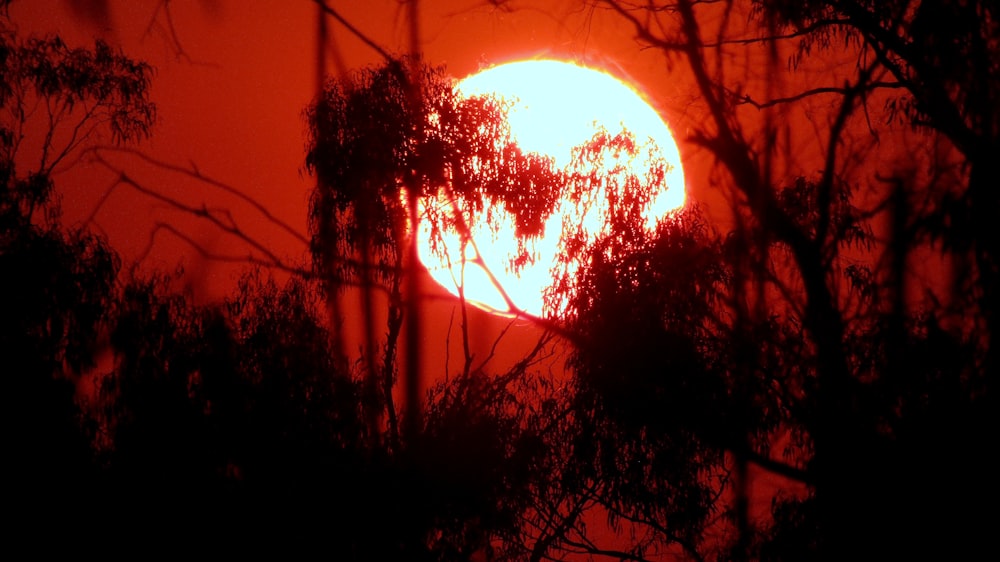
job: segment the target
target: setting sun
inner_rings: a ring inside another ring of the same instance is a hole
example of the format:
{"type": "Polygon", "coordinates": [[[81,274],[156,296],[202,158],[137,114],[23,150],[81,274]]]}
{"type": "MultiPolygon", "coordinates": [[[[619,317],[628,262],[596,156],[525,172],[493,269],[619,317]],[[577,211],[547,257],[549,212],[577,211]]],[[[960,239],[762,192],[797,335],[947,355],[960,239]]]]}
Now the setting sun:
{"type": "MultiPolygon", "coordinates": [[[[582,164],[590,167],[583,173],[627,173],[644,182],[649,170],[665,163],[666,175],[658,180],[665,186],[648,201],[643,213],[647,228],[654,228],[658,219],[685,204],[684,180],[676,142],[662,118],[635,90],[607,73],[565,62],[546,60],[529,60],[499,65],[467,77],[456,85],[462,96],[493,95],[510,104],[507,117],[513,139],[523,151],[551,157],[557,170],[581,166],[582,159],[576,158],[579,149],[602,131],[612,136],[626,132],[634,137],[636,145],[628,154],[605,155],[602,160],[582,164]]],[[[463,286],[465,299],[492,312],[508,314],[525,313],[544,316],[543,294],[553,281],[552,269],[556,263],[565,224],[580,225],[590,242],[605,231],[606,210],[599,197],[581,213],[577,202],[564,195],[558,208],[546,219],[544,234],[532,244],[533,261],[516,273],[508,266],[518,251],[512,214],[500,209],[499,229],[494,233],[481,221],[470,220],[470,241],[463,254],[461,236],[454,232],[441,234],[445,252],[435,255],[428,242],[430,229],[425,220],[421,233],[421,259],[435,280],[457,296],[463,286]]],[[[449,208],[452,204],[441,197],[423,204],[449,208]]]]}

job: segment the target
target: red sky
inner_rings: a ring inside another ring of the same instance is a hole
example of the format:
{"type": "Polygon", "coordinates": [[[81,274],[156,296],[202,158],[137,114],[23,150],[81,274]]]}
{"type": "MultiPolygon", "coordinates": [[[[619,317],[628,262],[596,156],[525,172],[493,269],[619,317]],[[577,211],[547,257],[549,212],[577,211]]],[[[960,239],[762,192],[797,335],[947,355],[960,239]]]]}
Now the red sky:
{"type": "MultiPolygon", "coordinates": [[[[317,6],[309,0],[195,0],[169,3],[169,14],[159,1],[108,0],[107,18],[84,18],[73,6],[101,4],[69,0],[13,1],[9,14],[21,35],[58,33],[68,45],[92,45],[96,36],[122,48],[127,55],[155,66],[152,96],[159,109],[152,137],[137,148],[170,165],[197,171],[258,201],[269,213],[305,237],[311,178],[303,171],[305,128],[302,112],[316,91],[317,6]]],[[[586,62],[628,80],[651,100],[675,130],[682,125],[684,107],[677,79],[666,73],[661,55],[638,49],[630,30],[611,14],[581,9],[578,2],[559,0],[525,3],[531,7],[505,11],[480,0],[444,0],[420,3],[419,17],[422,54],[432,64],[444,64],[450,74],[460,78],[484,66],[521,58],[552,57],[586,62]]],[[[208,259],[163,225],[173,228],[213,254],[245,257],[249,247],[213,226],[121,184],[97,207],[117,176],[99,164],[78,162],[55,179],[63,197],[64,221],[70,225],[93,215],[92,225],[104,232],[127,264],[141,257],[143,268],[172,271],[182,265],[185,285],[201,303],[226,296],[243,266],[208,259]]],[[[306,246],[239,198],[187,175],[148,165],[133,156],[118,155],[114,162],[142,185],[191,206],[228,210],[241,228],[279,256],[305,260],[306,246]]],[[[398,0],[329,3],[359,30],[389,52],[406,52],[410,39],[407,14],[398,0]]],[[[341,25],[328,18],[332,51],[350,70],[380,62],[380,56],[341,25]]],[[[504,325],[476,313],[481,354],[504,325]]],[[[428,314],[428,325],[446,326],[455,306],[445,301],[428,314]]]]}
{"type": "MultiPolygon", "coordinates": [[[[97,35],[121,47],[128,56],[149,62],[156,68],[152,95],[159,108],[153,137],[138,148],[173,165],[196,169],[260,201],[273,214],[306,236],[306,216],[311,180],[302,170],[305,137],[302,113],[316,89],[316,7],[310,0],[245,2],[226,0],[169,2],[169,16],[158,2],[109,1],[109,27],[81,19],[70,0],[17,1],[10,5],[10,15],[22,34],[58,32],[69,45],[90,45],[97,35]]],[[[659,56],[641,56],[617,19],[582,11],[571,2],[532,3],[537,7],[509,12],[480,1],[423,2],[420,7],[421,35],[425,58],[459,78],[487,65],[518,58],[558,56],[605,66],[622,77],[658,77],[634,84],[657,100],[670,99],[659,56]]],[[[261,237],[275,252],[299,256],[305,248],[235,199],[192,179],[122,160],[140,183],[195,206],[230,208],[242,228],[261,237]]],[[[159,223],[180,224],[178,213],[149,198],[118,188],[94,218],[126,258],[142,255],[150,244],[150,231],[159,223]]],[[[392,53],[406,51],[409,39],[406,15],[398,1],[388,0],[369,2],[331,2],[353,25],[392,53]]],[[[65,194],[64,207],[67,223],[89,216],[114,176],[98,168],[79,165],[57,180],[65,194]]],[[[172,235],[160,230],[146,262],[173,267],[179,256],[188,270],[208,276],[196,286],[200,299],[224,295],[223,266],[204,263],[172,235]]],[[[330,21],[336,51],[349,69],[378,63],[379,55],[351,35],[344,27],[330,21]]],[[[215,252],[238,255],[246,252],[208,225],[185,224],[184,233],[215,252]]]]}
{"type": "MultiPolygon", "coordinates": [[[[83,18],[73,7],[102,4],[93,0],[15,0],[8,10],[21,35],[58,32],[69,45],[90,45],[99,36],[155,67],[152,96],[158,107],[158,120],[151,138],[138,147],[145,153],[176,167],[194,169],[258,201],[268,212],[304,237],[312,179],[303,171],[305,128],[302,112],[316,91],[317,7],[311,0],[192,0],[181,2],[109,0],[106,19],[83,18]]],[[[483,0],[438,0],[419,3],[420,43],[426,61],[446,66],[448,72],[460,78],[484,66],[521,58],[550,57],[580,61],[610,71],[644,93],[677,134],[690,200],[705,204],[716,214],[726,205],[709,170],[709,161],[683,139],[689,122],[699,120],[697,99],[692,96],[681,63],[671,69],[657,50],[640,48],[626,22],[608,12],[584,8],[575,0],[522,1],[515,10],[496,7],[483,0]]],[[[121,185],[97,208],[116,176],[102,166],[81,161],[55,179],[63,198],[64,222],[71,224],[93,215],[93,225],[104,232],[127,264],[141,256],[143,267],[172,271],[179,265],[185,269],[184,284],[201,303],[227,295],[243,266],[208,259],[163,225],[173,228],[213,254],[243,257],[249,247],[207,223],[121,185]]],[[[144,164],[136,157],[118,157],[116,163],[143,186],[192,206],[227,210],[239,227],[281,257],[306,260],[306,245],[239,198],[191,177],[144,164]]],[[[365,2],[333,1],[329,4],[371,40],[390,52],[406,52],[410,39],[406,5],[396,0],[376,0],[365,2]]],[[[345,28],[328,17],[332,51],[349,70],[379,63],[380,56],[345,28]]],[[[809,121],[810,103],[788,109],[787,122],[809,129],[794,141],[794,164],[801,165],[822,152],[822,141],[809,121]]],[[[745,80],[747,90],[762,100],[767,88],[782,92],[776,77],[756,75],[750,50],[745,61],[732,61],[729,73],[745,80]]],[[[827,82],[837,75],[836,63],[824,59],[822,68],[802,69],[797,76],[827,82]]],[[[446,327],[455,306],[445,301],[428,313],[428,325],[446,327]]],[[[481,346],[490,342],[502,326],[477,313],[481,346]]],[[[879,149],[887,158],[869,158],[876,165],[890,161],[907,148],[884,142],[879,149]]],[[[748,121],[760,113],[747,107],[741,117],[748,121]]],[[[781,171],[793,175],[812,172],[804,168],[781,171]]]]}
{"type": "MultiPolygon", "coordinates": [[[[67,0],[14,0],[9,16],[21,33],[59,33],[69,45],[90,45],[97,36],[121,47],[126,54],[156,67],[152,93],[160,115],[151,138],[138,149],[172,165],[197,170],[259,201],[269,212],[304,236],[312,180],[303,171],[305,128],[302,112],[316,91],[317,8],[311,0],[193,0],[169,3],[169,18],[159,1],[109,0],[110,27],[82,20],[67,0]]],[[[439,0],[420,3],[421,45],[426,61],[443,65],[457,78],[484,66],[521,58],[552,57],[580,61],[612,72],[645,94],[677,134],[691,200],[721,207],[705,162],[684,139],[687,119],[699,119],[683,73],[669,70],[660,52],[640,48],[627,24],[612,14],[584,9],[576,0],[549,0],[521,3],[531,7],[508,11],[481,0],[439,0]]],[[[216,228],[120,185],[94,216],[94,222],[128,263],[142,255],[145,267],[171,270],[182,264],[187,285],[201,302],[227,295],[241,267],[206,259],[187,243],[156,225],[170,224],[213,253],[242,256],[248,249],[216,228]]],[[[143,164],[132,156],[116,161],[143,185],[193,206],[229,209],[239,226],[279,255],[305,260],[306,247],[240,199],[190,177],[143,164]]],[[[410,38],[404,6],[399,0],[333,1],[329,3],[372,40],[391,52],[407,51],[410,38]]],[[[65,222],[73,223],[91,215],[115,176],[98,165],[81,162],[56,178],[63,200],[65,222]]],[[[380,62],[380,56],[331,19],[329,23],[335,51],[350,69],[380,62]]],[[[429,355],[440,364],[452,305],[443,301],[427,315],[429,355]]],[[[506,323],[475,313],[477,350],[482,355],[506,323]]],[[[527,329],[499,352],[512,358],[536,332],[527,329]]],[[[872,162],[889,161],[907,148],[886,143],[872,162]]],[[[771,78],[746,71],[748,86],[767,84],[771,78]]],[[[795,146],[802,153],[822,151],[816,139],[795,146]]],[[[457,368],[458,341],[451,343],[452,370],[457,368]]],[[[832,65],[816,74],[824,81],[837,71],[832,65]]],[[[793,110],[808,112],[808,103],[793,110]]]]}

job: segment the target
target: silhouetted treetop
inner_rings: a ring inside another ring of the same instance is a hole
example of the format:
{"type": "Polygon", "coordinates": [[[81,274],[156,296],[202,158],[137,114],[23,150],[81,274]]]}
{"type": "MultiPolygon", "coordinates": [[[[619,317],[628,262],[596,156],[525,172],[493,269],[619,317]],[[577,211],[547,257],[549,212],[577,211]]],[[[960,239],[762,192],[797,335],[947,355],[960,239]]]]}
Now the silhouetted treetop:
{"type": "Polygon", "coordinates": [[[155,112],[148,98],[150,68],[99,42],[91,49],[67,47],[58,37],[22,38],[8,20],[6,3],[0,7],[0,319],[0,353],[5,357],[3,412],[5,454],[9,468],[4,490],[5,501],[21,520],[12,534],[44,527],[53,514],[42,512],[56,505],[66,520],[78,522],[89,505],[98,468],[91,444],[99,435],[97,424],[89,417],[82,385],[97,366],[111,319],[109,313],[116,297],[120,258],[104,239],[86,230],[62,226],[60,198],[52,178],[52,169],[86,143],[106,135],[121,143],[147,135],[155,112]]]}
{"type": "Polygon", "coordinates": [[[35,548],[57,536],[77,546],[166,545],[187,551],[204,543],[235,556],[269,547],[355,560],[564,559],[575,556],[627,560],[780,560],[873,558],[974,558],[989,550],[997,497],[995,479],[998,260],[997,21],[996,3],[949,1],[673,2],[662,4],[599,0],[692,81],[690,140],[714,158],[711,170],[688,180],[725,193],[729,222],[712,222],[697,203],[650,223],[643,212],[670,172],[634,135],[598,129],[559,171],[551,159],[520,151],[504,118],[508,103],[490,96],[461,97],[444,71],[404,58],[328,81],[307,109],[306,169],[318,180],[308,209],[313,271],[286,270],[282,282],[260,269],[247,270],[227,299],[202,305],[175,289],[179,277],[129,268],[100,235],[62,224],[54,167],[94,140],[129,142],[147,137],[156,111],[148,97],[152,69],[99,42],[92,48],[69,48],[58,37],[21,38],[0,1],[0,353],[3,357],[4,502],[14,517],[12,537],[35,548]],[[461,317],[465,366],[416,398],[417,424],[400,423],[397,410],[399,334],[414,335],[407,350],[416,365],[424,331],[402,325],[403,311],[423,294],[402,289],[416,199],[440,246],[446,229],[466,235],[473,220],[495,227],[500,208],[513,213],[525,260],[560,204],[570,204],[548,303],[562,338],[549,354],[550,332],[503,374],[473,360],[469,316],[461,317]],[[346,284],[362,285],[363,358],[336,347],[343,330],[332,310],[346,284]],[[752,60],[778,97],[760,103],[744,96],[731,60],[752,60]],[[811,62],[824,69],[833,60],[848,83],[784,95],[802,85],[790,77],[811,62]],[[919,150],[896,161],[869,160],[865,150],[896,138],[919,150]],[[833,102],[809,104],[806,127],[787,121],[797,103],[820,94],[833,102]],[[581,228],[582,216],[598,211],[606,229],[592,238],[581,228]],[[798,143],[807,127],[823,148],[803,157],[798,143]],[[888,103],[879,121],[868,105],[877,90],[888,103]],[[544,372],[558,356],[568,371],[544,372]],[[386,290],[384,311],[370,293],[386,290]],[[895,128],[901,110],[913,127],[895,128]]]}
{"type": "MultiPolygon", "coordinates": [[[[329,80],[319,98],[306,111],[310,134],[305,165],[320,181],[311,201],[310,219],[313,253],[321,270],[340,280],[366,252],[383,277],[398,266],[407,227],[403,189],[414,191],[417,196],[430,200],[439,195],[463,211],[460,220],[489,220],[494,206],[503,205],[515,214],[519,231],[527,236],[540,233],[541,218],[548,215],[555,204],[560,184],[548,158],[523,153],[511,140],[502,102],[488,96],[462,97],[441,69],[420,65],[417,76],[410,75],[406,59],[364,69],[347,78],[329,80]]],[[[469,229],[429,206],[427,219],[437,228],[448,228],[461,232],[469,229]]]]}
{"type": "Polygon", "coordinates": [[[113,142],[137,140],[148,136],[155,117],[155,104],[148,99],[153,70],[147,63],[135,61],[102,41],[96,41],[93,49],[68,47],[58,36],[19,39],[2,18],[0,31],[0,106],[11,121],[5,119],[4,128],[11,137],[11,144],[4,149],[16,154],[25,134],[39,133],[47,135],[37,169],[38,173],[47,173],[71,152],[105,127],[113,142]],[[32,100],[44,100],[50,122],[28,121],[32,100]],[[25,125],[38,125],[39,131],[24,130],[25,125]],[[60,125],[62,132],[53,137],[60,125]]]}
{"type": "Polygon", "coordinates": [[[842,41],[841,36],[858,41],[870,58],[878,60],[911,95],[908,99],[893,100],[892,111],[902,110],[914,124],[934,128],[948,135],[960,150],[973,158],[978,143],[996,141],[1000,136],[1000,118],[994,109],[995,101],[1000,92],[1000,44],[996,39],[1000,34],[1000,13],[995,3],[936,0],[917,3],[905,0],[883,2],[849,1],[755,2],[758,11],[765,18],[774,17],[786,28],[801,33],[801,55],[807,54],[810,46],[829,47],[842,41]]]}

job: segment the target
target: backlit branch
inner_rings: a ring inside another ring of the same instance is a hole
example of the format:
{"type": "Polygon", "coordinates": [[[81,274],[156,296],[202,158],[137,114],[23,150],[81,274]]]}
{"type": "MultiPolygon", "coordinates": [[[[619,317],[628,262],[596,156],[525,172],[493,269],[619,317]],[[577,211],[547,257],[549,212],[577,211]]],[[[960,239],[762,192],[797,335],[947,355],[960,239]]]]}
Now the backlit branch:
{"type": "MultiPolygon", "coordinates": [[[[222,262],[245,262],[278,269],[312,278],[317,274],[306,268],[292,265],[280,257],[263,242],[253,236],[241,227],[229,209],[215,209],[204,206],[191,205],[144,184],[107,159],[104,153],[109,151],[127,154],[163,169],[189,177],[236,197],[249,204],[264,216],[267,221],[277,226],[304,244],[308,244],[306,238],[287,223],[275,216],[260,202],[235,187],[205,175],[195,167],[187,168],[157,159],[135,149],[124,148],[98,147],[84,153],[88,159],[101,165],[116,175],[114,180],[102,195],[83,224],[90,224],[94,221],[98,212],[118,187],[124,185],[166,205],[171,208],[211,224],[219,230],[240,240],[258,253],[244,256],[229,254],[216,254],[196,243],[192,237],[183,233],[176,227],[160,223],[156,226],[150,240],[151,244],[156,231],[165,230],[183,240],[205,257],[222,262]]],[[[358,267],[363,265],[359,260],[340,256],[339,261],[349,266],[358,267]]],[[[144,255],[152,249],[147,247],[144,255]]]]}
{"type": "Polygon", "coordinates": [[[165,231],[175,236],[187,244],[201,255],[209,260],[226,263],[242,263],[280,270],[308,279],[315,275],[307,268],[293,266],[283,262],[270,259],[261,259],[252,253],[244,255],[228,254],[221,254],[213,252],[202,245],[195,239],[182,231],[172,224],[164,222],[156,222],[150,233],[148,243],[137,259],[140,262],[151,253],[157,234],[161,231],[165,231]]]}
{"type": "Polygon", "coordinates": [[[308,240],[306,236],[281,219],[275,216],[265,205],[248,195],[243,191],[217,179],[205,175],[192,163],[189,169],[151,156],[144,152],[136,149],[124,147],[98,147],[89,151],[104,164],[108,166],[108,161],[99,154],[103,151],[113,151],[130,155],[168,171],[185,175],[231,195],[250,205],[269,222],[279,227],[298,241],[308,246],[308,240]]]}
{"type": "Polygon", "coordinates": [[[394,62],[398,61],[398,57],[393,56],[381,46],[340,14],[337,10],[332,7],[324,0],[314,0],[321,10],[332,17],[358,39],[381,56],[387,62],[394,62]]]}
{"type": "Polygon", "coordinates": [[[775,98],[758,103],[747,94],[740,95],[734,92],[732,94],[737,100],[737,104],[747,104],[759,109],[797,102],[807,98],[825,94],[836,94],[842,96],[855,95],[860,91],[869,92],[879,89],[894,89],[907,88],[906,84],[895,81],[891,82],[877,81],[859,87],[821,87],[809,89],[791,96],[775,98]]]}
{"type": "Polygon", "coordinates": [[[161,0],[157,5],[143,33],[144,38],[152,35],[154,28],[159,28],[171,48],[174,52],[176,58],[185,61],[190,64],[214,67],[218,67],[218,64],[199,61],[192,57],[186,50],[184,46],[174,22],[173,14],[171,8],[171,0],[161,0]],[[161,21],[161,13],[165,24],[161,21]]]}

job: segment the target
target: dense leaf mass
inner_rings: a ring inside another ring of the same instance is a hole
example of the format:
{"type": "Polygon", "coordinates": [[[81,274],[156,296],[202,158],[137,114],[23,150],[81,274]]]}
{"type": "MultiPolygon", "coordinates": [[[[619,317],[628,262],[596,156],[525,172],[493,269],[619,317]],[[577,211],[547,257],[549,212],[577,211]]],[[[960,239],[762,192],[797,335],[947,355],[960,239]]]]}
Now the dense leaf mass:
{"type": "Polygon", "coordinates": [[[468,222],[485,213],[488,222],[499,207],[514,211],[519,234],[539,235],[543,220],[551,213],[560,194],[558,175],[547,158],[522,152],[512,140],[503,116],[504,103],[488,96],[460,97],[442,70],[414,64],[404,59],[364,70],[346,79],[331,80],[306,112],[310,133],[305,164],[319,181],[311,202],[310,219],[316,265],[325,277],[339,283],[358,283],[367,269],[384,283],[398,275],[408,226],[406,197],[431,198],[441,196],[463,211],[455,216],[429,215],[436,232],[441,228],[468,232],[468,222]]]}
{"type": "Polygon", "coordinates": [[[403,57],[328,83],[308,109],[307,167],[317,180],[310,207],[312,267],[278,277],[250,268],[223,302],[196,306],[168,275],[128,269],[100,235],[62,224],[53,166],[100,138],[127,143],[148,136],[156,109],[148,99],[151,69],[104,44],[72,49],[56,37],[22,39],[0,14],[0,350],[5,357],[3,500],[15,546],[86,549],[127,556],[135,546],[236,555],[271,549],[354,560],[564,559],[574,555],[634,560],[748,560],[974,558],[989,550],[997,486],[990,470],[996,433],[998,247],[993,233],[998,207],[997,12],[990,2],[680,2],[664,5],[600,2],[693,78],[698,116],[687,139],[714,159],[709,182],[725,191],[731,216],[711,224],[706,210],[694,204],[647,229],[641,211],[666,173],[662,165],[641,173],[590,165],[610,155],[636,152],[635,138],[601,132],[574,153],[578,167],[556,172],[548,159],[524,154],[511,140],[499,100],[458,97],[444,73],[403,57]],[[493,373],[469,351],[467,314],[461,319],[465,359],[416,404],[396,402],[406,244],[414,201],[442,196],[463,213],[425,212],[435,229],[462,232],[473,217],[491,221],[498,205],[514,212],[518,234],[535,237],[565,192],[580,208],[607,203],[608,229],[592,240],[565,224],[566,243],[539,344],[508,370],[493,373]],[[719,62],[764,45],[768,77],[849,56],[846,86],[837,83],[758,101],[719,62]],[[358,286],[389,295],[385,325],[369,307],[363,358],[338,349],[337,297],[358,286]],[[775,108],[806,103],[823,148],[819,161],[801,161],[791,126],[773,121],[775,108]],[[855,165],[882,139],[896,135],[934,154],[919,166],[855,165]],[[542,368],[556,336],[569,371],[556,377],[542,368]],[[422,413],[417,426],[401,429],[406,406],[422,413]],[[40,126],[26,109],[37,101],[50,112],[40,126]],[[942,288],[922,281],[940,269],[942,288]],[[33,134],[41,153],[27,152],[33,134]]]}

